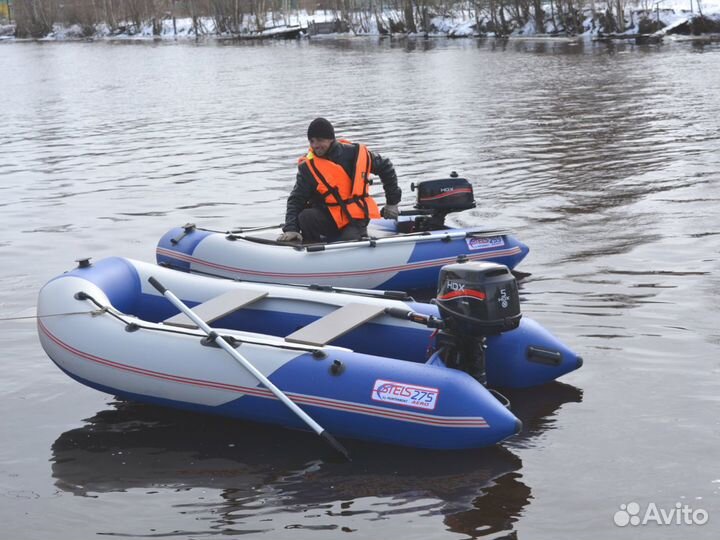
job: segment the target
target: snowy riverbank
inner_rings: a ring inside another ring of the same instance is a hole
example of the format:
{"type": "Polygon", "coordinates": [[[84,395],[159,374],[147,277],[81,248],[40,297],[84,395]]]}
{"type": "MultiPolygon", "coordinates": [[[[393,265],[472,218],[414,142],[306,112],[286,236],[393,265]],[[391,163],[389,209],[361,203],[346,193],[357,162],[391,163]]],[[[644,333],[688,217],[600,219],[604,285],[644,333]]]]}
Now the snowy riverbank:
{"type": "MultiPolygon", "coordinates": [[[[50,41],[77,40],[129,40],[246,39],[349,36],[360,35],[372,36],[447,37],[564,37],[595,39],[610,36],[617,38],[624,36],[651,35],[658,38],[669,36],[714,36],[720,39],[720,0],[702,1],[698,10],[697,0],[668,0],[654,4],[644,1],[624,9],[622,18],[610,10],[590,9],[556,12],[552,4],[544,5],[540,16],[529,15],[524,18],[503,13],[499,20],[496,12],[482,10],[445,10],[441,15],[427,12],[408,23],[400,11],[387,9],[380,13],[350,12],[343,20],[338,12],[327,10],[310,13],[300,10],[279,14],[270,12],[262,22],[251,15],[243,16],[232,25],[215,17],[157,18],[141,23],[117,22],[111,26],[104,22],[96,24],[52,24],[51,29],[42,35],[23,38],[50,41]]],[[[15,24],[0,25],[0,41],[21,39],[15,24]]]]}

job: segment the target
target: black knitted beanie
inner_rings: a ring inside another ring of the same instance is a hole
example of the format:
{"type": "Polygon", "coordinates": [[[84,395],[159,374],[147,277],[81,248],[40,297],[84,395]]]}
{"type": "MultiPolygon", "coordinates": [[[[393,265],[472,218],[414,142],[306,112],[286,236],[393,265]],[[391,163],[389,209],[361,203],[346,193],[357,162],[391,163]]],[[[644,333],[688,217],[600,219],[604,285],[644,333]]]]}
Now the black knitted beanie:
{"type": "Polygon", "coordinates": [[[334,127],[329,121],[320,117],[313,120],[310,124],[307,131],[307,136],[308,140],[312,138],[318,138],[335,140],[335,136],[334,127]]]}

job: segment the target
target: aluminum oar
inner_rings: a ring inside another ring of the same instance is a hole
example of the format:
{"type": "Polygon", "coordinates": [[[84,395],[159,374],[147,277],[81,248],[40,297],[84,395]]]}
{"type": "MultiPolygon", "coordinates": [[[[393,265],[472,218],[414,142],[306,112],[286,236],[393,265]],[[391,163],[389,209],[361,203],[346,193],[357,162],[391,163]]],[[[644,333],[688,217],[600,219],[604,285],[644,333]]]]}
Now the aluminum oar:
{"type": "Polygon", "coordinates": [[[262,384],[269,390],[306,424],[347,460],[351,460],[347,450],[328,432],[299,407],[285,394],[278,388],[247,359],[240,354],[177,297],[157,280],[151,276],[147,281],[177,308],[189,318],[204,332],[210,340],[216,343],[249,372],[262,384]]]}
{"type": "Polygon", "coordinates": [[[417,243],[433,241],[448,241],[482,235],[485,236],[501,236],[510,234],[510,231],[505,229],[486,229],[479,228],[475,229],[446,230],[439,231],[411,233],[396,236],[341,242],[326,244],[312,244],[305,246],[301,246],[308,252],[326,251],[351,248],[365,245],[374,247],[384,245],[396,244],[412,242],[417,243]]]}

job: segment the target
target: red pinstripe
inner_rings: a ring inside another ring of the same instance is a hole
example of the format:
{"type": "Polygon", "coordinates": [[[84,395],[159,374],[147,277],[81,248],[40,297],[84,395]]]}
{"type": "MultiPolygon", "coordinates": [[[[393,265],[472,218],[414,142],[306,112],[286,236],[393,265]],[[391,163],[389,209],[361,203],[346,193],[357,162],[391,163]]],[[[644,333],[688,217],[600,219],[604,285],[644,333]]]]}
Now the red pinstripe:
{"type": "MultiPolygon", "coordinates": [[[[445,265],[457,261],[456,256],[415,263],[409,263],[395,266],[364,270],[339,272],[299,273],[287,273],[251,270],[212,262],[182,253],[158,247],[155,253],[179,260],[224,271],[250,275],[265,276],[280,278],[291,278],[295,277],[312,278],[358,276],[413,270],[445,265]]],[[[495,257],[516,255],[522,251],[518,246],[508,249],[476,254],[468,254],[467,259],[472,260],[482,260],[495,257]]]]}
{"type": "MultiPolygon", "coordinates": [[[[440,417],[419,413],[407,412],[351,402],[309,395],[285,392],[296,403],[334,410],[432,426],[464,428],[488,428],[489,426],[483,417],[440,417]]],[[[56,336],[39,320],[38,325],[42,332],[55,344],[78,357],[107,367],[167,381],[220,390],[231,391],[256,397],[271,399],[278,399],[268,390],[263,388],[242,386],[169,374],[128,365],[100,357],[80,350],[62,341],[56,336]]]]}

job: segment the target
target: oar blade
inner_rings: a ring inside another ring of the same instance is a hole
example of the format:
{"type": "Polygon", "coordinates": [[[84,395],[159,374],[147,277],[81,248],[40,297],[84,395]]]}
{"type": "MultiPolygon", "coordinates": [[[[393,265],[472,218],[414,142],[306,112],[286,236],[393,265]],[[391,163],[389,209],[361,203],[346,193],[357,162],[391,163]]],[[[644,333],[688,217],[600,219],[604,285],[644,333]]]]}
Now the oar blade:
{"type": "Polygon", "coordinates": [[[351,460],[350,456],[348,452],[341,443],[334,438],[334,436],[325,430],[320,433],[321,437],[340,455],[347,461],[350,462],[351,460]]]}

